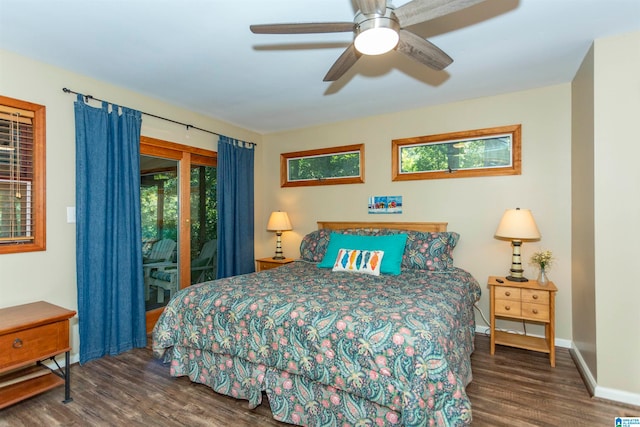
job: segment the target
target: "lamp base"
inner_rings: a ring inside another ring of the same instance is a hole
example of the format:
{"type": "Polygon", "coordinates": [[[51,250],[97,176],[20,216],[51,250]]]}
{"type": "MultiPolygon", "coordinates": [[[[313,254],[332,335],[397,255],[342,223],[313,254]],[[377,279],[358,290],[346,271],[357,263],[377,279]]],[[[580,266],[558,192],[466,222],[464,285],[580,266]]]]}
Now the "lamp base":
{"type": "Polygon", "coordinates": [[[277,231],[276,233],[277,237],[277,241],[275,254],[272,258],[272,259],[277,260],[284,260],[285,258],[283,254],[281,243],[281,239],[282,231],[277,231]]]}
{"type": "Polygon", "coordinates": [[[506,277],[507,280],[514,282],[528,282],[528,279],[523,276],[523,272],[521,260],[521,255],[520,250],[522,242],[521,240],[513,240],[512,243],[513,250],[512,259],[512,265],[510,271],[511,275],[506,277]]]}

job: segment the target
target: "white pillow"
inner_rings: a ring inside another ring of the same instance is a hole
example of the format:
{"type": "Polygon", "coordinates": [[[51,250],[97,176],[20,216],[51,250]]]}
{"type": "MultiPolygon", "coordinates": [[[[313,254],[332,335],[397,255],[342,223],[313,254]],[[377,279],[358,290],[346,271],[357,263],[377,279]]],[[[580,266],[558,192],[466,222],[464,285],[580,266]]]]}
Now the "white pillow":
{"type": "Polygon", "coordinates": [[[384,256],[384,251],[380,250],[365,250],[343,249],[339,249],[338,254],[333,266],[333,271],[343,271],[356,273],[360,273],[378,276],[380,275],[380,268],[383,256],[384,256]]]}

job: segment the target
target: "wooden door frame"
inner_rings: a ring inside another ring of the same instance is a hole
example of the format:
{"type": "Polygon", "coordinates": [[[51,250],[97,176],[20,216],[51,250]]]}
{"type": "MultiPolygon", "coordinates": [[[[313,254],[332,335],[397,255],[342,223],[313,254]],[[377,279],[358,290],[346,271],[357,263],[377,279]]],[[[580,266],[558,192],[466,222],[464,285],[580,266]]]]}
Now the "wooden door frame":
{"type": "MultiPolygon", "coordinates": [[[[192,164],[215,167],[217,163],[217,152],[149,137],[141,136],[140,141],[140,155],[159,157],[178,161],[179,190],[179,205],[178,209],[179,221],[178,231],[179,277],[179,289],[190,286],[191,281],[190,258],[191,251],[190,232],[191,221],[190,212],[190,175],[192,164]]],[[[147,334],[151,333],[156,322],[164,309],[163,307],[146,312],[146,324],[147,334]]]]}

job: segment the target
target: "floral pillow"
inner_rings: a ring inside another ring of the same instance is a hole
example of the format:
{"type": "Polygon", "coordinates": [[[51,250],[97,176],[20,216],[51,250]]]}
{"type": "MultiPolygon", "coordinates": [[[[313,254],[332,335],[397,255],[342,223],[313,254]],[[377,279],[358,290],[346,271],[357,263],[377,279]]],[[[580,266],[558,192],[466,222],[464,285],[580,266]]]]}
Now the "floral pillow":
{"type": "Polygon", "coordinates": [[[308,234],[301,240],[300,249],[301,259],[312,262],[318,263],[322,261],[326,252],[329,242],[332,230],[328,229],[319,229],[308,234]]]}
{"type": "Polygon", "coordinates": [[[420,232],[416,231],[383,229],[376,230],[354,229],[340,230],[320,229],[307,234],[302,240],[300,247],[301,259],[317,263],[323,261],[330,239],[331,233],[351,234],[369,236],[376,236],[402,233],[407,235],[401,266],[402,268],[432,270],[444,270],[453,268],[453,251],[460,237],[459,233],[451,232],[420,232]]]}
{"type": "Polygon", "coordinates": [[[453,268],[453,251],[459,239],[460,235],[454,232],[434,232],[430,233],[416,232],[408,232],[408,236],[404,252],[401,267],[406,268],[428,270],[445,270],[453,268]]]}
{"type": "Polygon", "coordinates": [[[376,276],[380,276],[380,269],[384,255],[384,251],[378,250],[364,250],[354,249],[356,250],[340,248],[338,254],[333,266],[332,271],[343,271],[347,272],[367,274],[376,276]]]}

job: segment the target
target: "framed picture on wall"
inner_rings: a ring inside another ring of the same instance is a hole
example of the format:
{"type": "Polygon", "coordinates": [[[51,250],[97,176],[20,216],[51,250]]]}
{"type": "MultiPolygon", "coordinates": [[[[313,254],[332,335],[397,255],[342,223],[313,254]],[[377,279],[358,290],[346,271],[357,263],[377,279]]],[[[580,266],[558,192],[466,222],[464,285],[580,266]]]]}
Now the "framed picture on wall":
{"type": "Polygon", "coordinates": [[[402,214],[402,196],[371,196],[368,201],[368,214],[402,214]]]}

